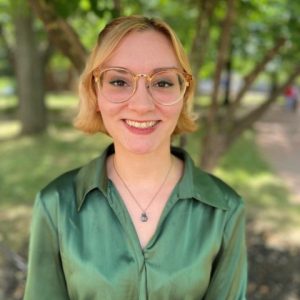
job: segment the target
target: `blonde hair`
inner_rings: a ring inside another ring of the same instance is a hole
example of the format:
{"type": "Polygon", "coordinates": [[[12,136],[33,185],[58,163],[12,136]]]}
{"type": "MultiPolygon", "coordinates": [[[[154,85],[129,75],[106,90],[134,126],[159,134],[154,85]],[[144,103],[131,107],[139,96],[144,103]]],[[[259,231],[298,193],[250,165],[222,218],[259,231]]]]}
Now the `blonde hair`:
{"type": "MultiPolygon", "coordinates": [[[[94,71],[108,59],[120,42],[128,33],[135,31],[154,30],[161,33],[169,39],[173,47],[178,60],[183,70],[191,75],[191,68],[186,54],[181,43],[172,29],[162,20],[140,16],[128,16],[126,17],[120,17],[111,21],[99,34],[97,42],[88,59],[84,70],[80,77],[79,86],[79,94],[80,100],[78,113],[74,121],[74,126],[79,129],[87,133],[91,133],[102,132],[108,134],[103,122],[101,114],[98,109],[97,98],[93,76],[94,71]]],[[[176,126],[174,130],[173,135],[186,132],[194,132],[197,128],[195,118],[190,111],[194,93],[194,80],[191,79],[190,84],[184,96],[184,104],[176,126]]]]}

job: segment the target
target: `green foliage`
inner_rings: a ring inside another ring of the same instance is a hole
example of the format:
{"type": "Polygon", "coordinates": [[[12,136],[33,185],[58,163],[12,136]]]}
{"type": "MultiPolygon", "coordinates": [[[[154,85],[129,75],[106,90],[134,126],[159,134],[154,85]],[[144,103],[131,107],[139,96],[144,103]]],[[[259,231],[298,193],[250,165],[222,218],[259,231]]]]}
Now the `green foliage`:
{"type": "Polygon", "coordinates": [[[71,15],[72,14],[79,8],[80,0],[74,0],[70,1],[66,0],[44,0],[50,4],[54,7],[56,12],[62,17],[65,18],[71,15]]]}
{"type": "Polygon", "coordinates": [[[108,13],[110,14],[112,18],[118,16],[116,9],[112,0],[71,0],[73,1],[65,0],[45,0],[53,6],[58,15],[64,18],[70,17],[79,14],[84,15],[90,13],[88,12],[93,12],[97,17],[102,18],[108,13]]]}
{"type": "Polygon", "coordinates": [[[17,18],[19,16],[24,16],[32,13],[31,10],[31,9],[27,0],[17,0],[13,1],[8,1],[8,3],[7,8],[8,8],[7,12],[12,16],[17,18]]]}
{"type": "MultiPolygon", "coordinates": [[[[190,49],[195,32],[195,28],[194,24],[197,17],[198,12],[195,4],[191,4],[190,1],[182,0],[183,1],[157,0],[152,1],[144,0],[140,0],[140,5],[135,5],[134,10],[129,11],[124,14],[128,15],[133,13],[140,14],[150,17],[156,17],[161,18],[170,24],[172,28],[174,28],[176,32],[179,36],[187,51],[190,49]]],[[[129,5],[133,7],[132,1],[128,1],[129,5]]]]}
{"type": "MultiPolygon", "coordinates": [[[[288,59],[273,61],[274,68],[281,68],[281,71],[284,71],[284,65],[288,71],[291,67],[285,62],[293,61],[292,54],[299,53],[295,48],[296,33],[299,22],[300,6],[296,7],[288,4],[286,0],[256,0],[252,1],[242,0],[239,3],[237,19],[233,34],[233,42],[235,67],[238,71],[245,72],[252,68],[254,64],[262,58],[268,49],[272,48],[276,40],[280,37],[284,37],[291,41],[288,46],[284,49],[282,55],[286,55],[288,59]],[[298,20],[293,22],[294,18],[298,20]]],[[[299,45],[299,38],[296,43],[299,45]]],[[[289,1],[292,3],[296,1],[289,1]]]]}
{"type": "MultiPolygon", "coordinates": [[[[263,55],[266,51],[272,47],[277,37],[284,36],[290,41],[283,54],[283,59],[274,61],[273,68],[289,71],[299,57],[300,42],[298,36],[300,29],[300,8],[299,1],[289,0],[239,0],[237,9],[236,22],[232,35],[232,43],[234,59],[234,68],[236,72],[246,74],[263,55]]],[[[195,33],[195,21],[198,15],[198,1],[192,0],[156,0],[152,1],[144,0],[135,1],[131,0],[123,0],[121,4],[124,15],[135,14],[141,14],[160,17],[169,22],[179,35],[188,52],[195,33]]],[[[75,28],[85,46],[90,49],[95,42],[98,33],[109,20],[117,15],[113,0],[44,0],[52,4],[60,16],[67,18],[75,28]]],[[[211,28],[211,43],[209,44],[202,73],[203,77],[211,77],[214,70],[217,52],[217,48],[220,31],[220,23],[225,13],[225,1],[219,1],[215,11],[211,28]]],[[[4,0],[0,0],[0,7],[7,11],[19,3],[24,3],[25,0],[12,1],[8,3],[4,0]]],[[[1,13],[0,20],[8,17],[1,13]]]]}
{"type": "Polygon", "coordinates": [[[112,1],[106,1],[90,0],[90,3],[92,11],[99,17],[101,18],[104,17],[107,12],[109,12],[112,18],[118,17],[119,15],[119,13],[115,7],[112,1]]]}
{"type": "Polygon", "coordinates": [[[56,72],[59,71],[63,71],[69,68],[70,68],[71,64],[69,60],[64,56],[60,53],[56,53],[56,54],[52,56],[49,62],[48,68],[49,66],[50,70],[55,70],[56,72]]]}

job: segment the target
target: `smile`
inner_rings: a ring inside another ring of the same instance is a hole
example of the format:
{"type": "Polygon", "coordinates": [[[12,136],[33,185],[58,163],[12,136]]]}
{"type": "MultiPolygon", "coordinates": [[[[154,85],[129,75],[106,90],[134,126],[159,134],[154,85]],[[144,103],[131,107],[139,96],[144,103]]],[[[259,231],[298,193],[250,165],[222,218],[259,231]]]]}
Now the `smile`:
{"type": "Polygon", "coordinates": [[[141,122],[129,120],[125,120],[126,124],[130,126],[131,127],[142,129],[145,129],[153,127],[159,122],[157,121],[149,121],[141,122]]]}

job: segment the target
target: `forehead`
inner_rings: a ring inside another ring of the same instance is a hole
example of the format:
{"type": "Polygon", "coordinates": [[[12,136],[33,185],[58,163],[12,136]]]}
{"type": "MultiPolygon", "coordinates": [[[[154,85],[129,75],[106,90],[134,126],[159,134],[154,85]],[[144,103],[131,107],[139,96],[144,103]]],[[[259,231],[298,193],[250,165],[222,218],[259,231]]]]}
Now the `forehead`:
{"type": "Polygon", "coordinates": [[[175,51],[172,44],[168,38],[160,32],[153,30],[147,30],[143,31],[135,31],[131,32],[125,36],[114,50],[109,58],[105,63],[105,66],[110,67],[114,66],[117,67],[124,67],[136,72],[148,72],[158,68],[167,67],[180,67],[175,51]]]}

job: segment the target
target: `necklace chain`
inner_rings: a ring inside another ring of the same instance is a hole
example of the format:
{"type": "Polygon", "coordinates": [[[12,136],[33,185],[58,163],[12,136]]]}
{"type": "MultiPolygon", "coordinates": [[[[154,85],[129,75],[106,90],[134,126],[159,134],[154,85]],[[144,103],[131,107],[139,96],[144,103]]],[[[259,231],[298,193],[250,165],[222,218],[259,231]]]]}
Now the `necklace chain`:
{"type": "Polygon", "coordinates": [[[140,219],[142,222],[146,222],[148,221],[148,217],[147,212],[148,209],[154,201],[156,197],[159,193],[166,182],[168,178],[172,168],[173,164],[173,158],[171,155],[171,163],[167,173],[158,189],[145,208],[142,207],[130,189],[125,181],[121,176],[118,171],[115,162],[115,156],[113,159],[113,167],[115,171],[115,172],[130,195],[142,212],[140,218],[140,219]]]}

